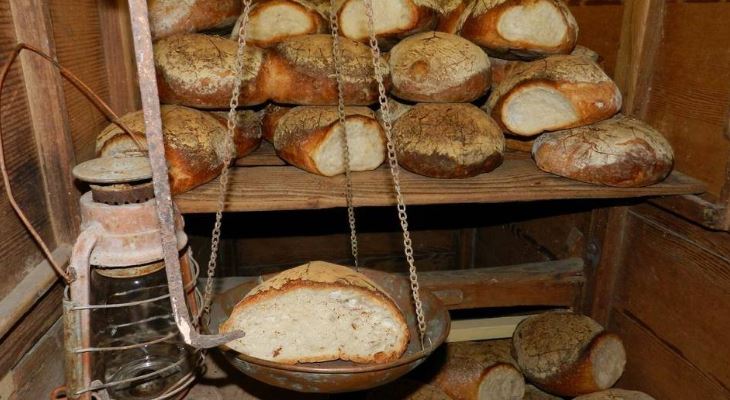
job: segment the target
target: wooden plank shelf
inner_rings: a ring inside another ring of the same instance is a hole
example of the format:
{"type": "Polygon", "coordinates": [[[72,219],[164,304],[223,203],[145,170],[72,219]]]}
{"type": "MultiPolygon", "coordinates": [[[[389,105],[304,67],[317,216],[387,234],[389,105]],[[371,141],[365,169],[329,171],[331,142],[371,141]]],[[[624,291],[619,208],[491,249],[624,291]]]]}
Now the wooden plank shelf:
{"type": "MultiPolygon", "coordinates": [[[[516,202],[565,199],[598,199],[677,195],[703,193],[706,188],[704,183],[675,171],[664,182],[644,188],[617,188],[587,184],[571,180],[540,171],[526,153],[513,152],[506,155],[504,164],[493,172],[466,179],[439,179],[423,177],[403,170],[401,174],[402,188],[407,205],[516,202]]],[[[332,208],[345,206],[344,176],[321,177],[284,164],[274,155],[270,145],[265,145],[255,153],[238,161],[231,171],[229,192],[226,201],[226,211],[240,212],[251,211],[270,211],[332,208]]],[[[396,204],[389,171],[385,165],[374,171],[353,173],[354,201],[356,206],[390,206],[396,204]]],[[[216,211],[219,181],[215,180],[184,194],[176,196],[175,200],[183,213],[207,213],[216,211]]]]}

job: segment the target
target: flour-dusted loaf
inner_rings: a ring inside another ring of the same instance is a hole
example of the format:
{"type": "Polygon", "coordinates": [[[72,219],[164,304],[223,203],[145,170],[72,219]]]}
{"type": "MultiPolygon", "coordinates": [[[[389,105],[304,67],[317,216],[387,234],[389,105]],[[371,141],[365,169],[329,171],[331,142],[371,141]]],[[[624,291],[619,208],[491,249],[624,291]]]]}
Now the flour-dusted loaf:
{"type": "Polygon", "coordinates": [[[350,268],[319,261],[315,261],[283,272],[254,288],[236,305],[228,319],[220,327],[221,332],[244,330],[246,337],[227,343],[229,347],[241,353],[254,357],[286,364],[347,360],[359,363],[382,363],[396,360],[406,351],[410,336],[405,318],[393,300],[370,279],[350,268]]]}
{"type": "MultiPolygon", "coordinates": [[[[269,71],[267,87],[271,100],[279,103],[299,105],[337,105],[337,86],[332,46],[332,38],[328,33],[293,37],[283,41],[271,48],[270,61],[267,65],[269,71]]],[[[340,43],[343,54],[343,63],[342,67],[345,105],[367,105],[377,102],[378,90],[374,74],[370,49],[362,43],[358,43],[342,37],[340,43]]],[[[389,74],[385,77],[386,85],[390,84],[389,74]]],[[[383,67],[388,65],[383,60],[383,67]]]]}
{"type": "Polygon", "coordinates": [[[393,86],[390,94],[406,100],[420,102],[470,102],[484,95],[489,88],[491,76],[489,58],[483,50],[471,42],[456,35],[441,32],[429,31],[408,37],[392,48],[389,54],[389,62],[393,86]]]}
{"type": "Polygon", "coordinates": [[[412,172],[425,176],[441,178],[464,178],[491,171],[503,163],[504,137],[498,125],[485,113],[477,107],[467,103],[419,103],[399,117],[393,127],[393,133],[397,148],[398,159],[402,167],[412,172]]]}
{"type": "Polygon", "coordinates": [[[577,397],[573,400],[654,400],[654,398],[642,392],[620,389],[610,389],[577,397]]]}
{"type": "MultiPolygon", "coordinates": [[[[228,108],[235,80],[235,63],[237,51],[237,42],[216,36],[198,34],[181,34],[162,39],[154,44],[154,55],[160,99],[165,104],[177,104],[199,108],[213,108],[224,109],[228,108]]],[[[247,46],[244,54],[241,90],[239,105],[248,106],[264,103],[268,97],[265,86],[264,74],[266,58],[265,50],[252,46],[247,46]]]]}
{"type": "MultiPolygon", "coordinates": [[[[278,155],[287,162],[309,172],[325,176],[334,176],[345,172],[342,126],[339,122],[337,108],[333,106],[297,106],[279,117],[274,130],[273,143],[278,155]]],[[[347,107],[345,122],[349,148],[351,171],[363,171],[375,169],[382,164],[385,158],[385,140],[383,131],[372,110],[365,107],[347,107]]]]}
{"type": "Polygon", "coordinates": [[[534,136],[543,132],[563,129],[590,124],[609,118],[621,110],[622,96],[617,86],[595,62],[582,56],[560,55],[546,58],[517,66],[502,82],[493,89],[484,108],[507,132],[521,136],[534,136]]]}
{"type": "Polygon", "coordinates": [[[280,118],[292,109],[293,107],[277,105],[275,104],[268,104],[263,111],[261,115],[262,133],[262,137],[273,144],[274,134],[280,118]]]}
{"type": "MultiPolygon", "coordinates": [[[[227,113],[217,114],[205,112],[181,106],[163,105],[161,109],[165,147],[165,154],[168,164],[172,194],[182,193],[213,179],[220,173],[225,157],[225,139],[227,134],[227,113]]],[[[239,111],[234,140],[237,157],[242,157],[254,150],[260,144],[260,122],[253,111],[239,111]]],[[[98,156],[109,156],[137,150],[136,144],[116,125],[110,124],[97,136],[96,149],[98,156]]],[[[142,143],[146,143],[144,120],[142,110],[124,115],[120,120],[135,133],[142,143]]]]}
{"type": "MultiPolygon", "coordinates": [[[[436,8],[440,7],[444,0],[372,0],[374,23],[374,32],[382,44],[383,39],[403,38],[409,35],[434,28],[437,21],[437,12],[436,8]]],[[[340,24],[340,31],[342,35],[356,41],[366,42],[369,36],[367,15],[364,0],[343,0],[338,12],[340,24]]],[[[457,1],[451,0],[451,4],[457,1]]]]}
{"type": "Polygon", "coordinates": [[[578,26],[566,4],[561,0],[476,0],[470,14],[465,20],[459,32],[462,36],[485,48],[492,56],[516,57],[529,59],[554,54],[569,54],[575,46],[578,33],[578,26]]]}
{"type": "Polygon", "coordinates": [[[554,174],[589,183],[621,187],[642,187],[660,182],[671,172],[673,165],[673,150],[668,141],[657,131],[646,123],[632,117],[619,115],[610,119],[588,126],[547,133],[537,138],[533,146],[532,153],[538,167],[543,170],[554,174]]]}
{"type": "Polygon", "coordinates": [[[450,396],[436,386],[405,378],[401,378],[387,385],[371,390],[367,395],[366,400],[454,400],[450,396]]]}
{"type": "MultiPolygon", "coordinates": [[[[260,47],[269,47],[290,37],[308,34],[328,32],[328,24],[313,4],[306,0],[260,0],[254,4],[250,11],[246,37],[247,43],[260,47]]],[[[237,41],[239,30],[243,16],[242,14],[235,25],[231,34],[231,39],[237,41]]]]}
{"type": "Polygon", "coordinates": [[[148,0],[149,18],[153,39],[158,39],[180,33],[195,32],[208,29],[220,28],[232,25],[241,12],[241,0],[148,0]]]}
{"type": "Polygon", "coordinates": [[[626,361],[626,353],[621,339],[616,335],[605,331],[602,326],[589,317],[564,311],[549,312],[527,318],[518,324],[513,335],[513,354],[526,378],[532,383],[547,392],[563,397],[573,397],[610,388],[623,373],[626,361]]]}

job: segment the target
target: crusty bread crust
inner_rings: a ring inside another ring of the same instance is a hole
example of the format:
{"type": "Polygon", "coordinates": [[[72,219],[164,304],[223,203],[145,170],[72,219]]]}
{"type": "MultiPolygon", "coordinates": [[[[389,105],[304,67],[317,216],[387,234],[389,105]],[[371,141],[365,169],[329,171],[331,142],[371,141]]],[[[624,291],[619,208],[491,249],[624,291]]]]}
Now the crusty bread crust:
{"type": "Polygon", "coordinates": [[[443,32],[454,34],[460,34],[462,27],[473,10],[475,4],[475,0],[459,0],[451,7],[442,11],[440,15],[436,30],[443,32]]]}
{"type": "MultiPolygon", "coordinates": [[[[392,39],[403,38],[416,33],[431,29],[436,25],[437,19],[435,10],[427,5],[428,0],[406,0],[405,2],[408,7],[407,13],[410,24],[403,26],[395,26],[379,28],[376,25],[375,34],[378,39],[392,39]]],[[[360,42],[365,42],[369,39],[363,0],[345,0],[338,9],[338,16],[340,24],[340,32],[349,39],[360,42]]],[[[387,15],[389,10],[382,10],[398,0],[372,0],[375,18],[387,15]]]]}
{"type": "MultiPolygon", "coordinates": [[[[247,44],[265,48],[270,47],[290,37],[309,34],[323,33],[328,31],[328,26],[323,15],[319,13],[314,5],[305,0],[270,0],[254,3],[249,14],[249,22],[247,34],[247,44]],[[271,15],[267,15],[267,10],[285,7],[307,21],[304,25],[290,26],[285,25],[288,21],[271,20],[271,15]]],[[[238,40],[238,34],[243,15],[241,15],[234,26],[230,38],[232,40],[238,40]]]]}
{"type": "Polygon", "coordinates": [[[241,1],[237,0],[148,0],[150,26],[154,40],[181,33],[195,32],[208,29],[220,28],[232,25],[241,12],[241,1]]]}
{"type": "Polygon", "coordinates": [[[288,112],[292,109],[292,107],[282,106],[274,104],[268,104],[263,112],[263,116],[261,120],[262,124],[262,138],[272,143],[273,143],[275,131],[280,119],[288,112]]]}

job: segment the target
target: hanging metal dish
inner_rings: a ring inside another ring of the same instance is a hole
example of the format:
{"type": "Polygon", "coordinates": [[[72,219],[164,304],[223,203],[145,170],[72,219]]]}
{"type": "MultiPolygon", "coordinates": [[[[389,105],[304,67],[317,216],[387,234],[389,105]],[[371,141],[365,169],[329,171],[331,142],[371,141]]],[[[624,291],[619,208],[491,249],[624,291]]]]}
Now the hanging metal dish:
{"type": "MultiPolygon", "coordinates": [[[[423,351],[421,348],[420,338],[412,303],[410,284],[406,276],[367,269],[359,270],[378,284],[391,296],[407,318],[411,339],[407,350],[401,358],[392,362],[380,364],[360,364],[347,361],[336,361],[287,365],[259,359],[239,353],[224,345],[218,348],[234,367],[253,378],[275,386],[301,392],[328,393],[339,393],[363,390],[386,384],[404,375],[422,363],[430,353],[443,343],[449,331],[450,325],[449,315],[442,303],[426,290],[421,289],[421,298],[427,325],[423,351]]],[[[219,325],[227,319],[234,307],[258,282],[253,281],[241,284],[215,297],[212,303],[210,317],[210,333],[217,334],[219,325]]]]}

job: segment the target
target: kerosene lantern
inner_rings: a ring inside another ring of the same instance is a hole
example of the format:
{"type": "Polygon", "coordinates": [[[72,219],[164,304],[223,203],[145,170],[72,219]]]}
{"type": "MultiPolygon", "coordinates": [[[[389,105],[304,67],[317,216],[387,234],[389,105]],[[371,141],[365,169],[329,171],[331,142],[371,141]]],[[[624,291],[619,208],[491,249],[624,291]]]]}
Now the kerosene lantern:
{"type": "MultiPolygon", "coordinates": [[[[171,307],[161,244],[159,224],[153,191],[149,159],[140,154],[94,159],[78,165],[73,171],[75,178],[90,184],[91,190],[80,197],[81,232],[74,246],[69,270],[74,274],[64,299],[66,396],[71,399],[104,399],[127,400],[180,398],[194,380],[194,368],[198,358],[195,350],[185,345],[176,325],[171,307]]],[[[188,308],[195,314],[198,304],[195,288],[198,268],[188,247],[181,215],[176,211],[174,220],[181,267],[188,308]]]]}

